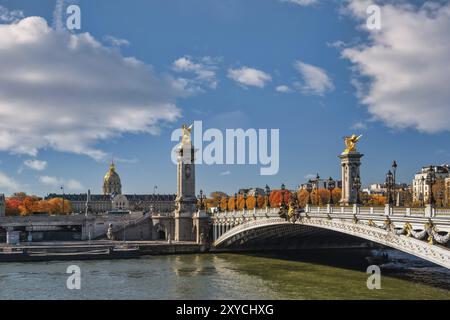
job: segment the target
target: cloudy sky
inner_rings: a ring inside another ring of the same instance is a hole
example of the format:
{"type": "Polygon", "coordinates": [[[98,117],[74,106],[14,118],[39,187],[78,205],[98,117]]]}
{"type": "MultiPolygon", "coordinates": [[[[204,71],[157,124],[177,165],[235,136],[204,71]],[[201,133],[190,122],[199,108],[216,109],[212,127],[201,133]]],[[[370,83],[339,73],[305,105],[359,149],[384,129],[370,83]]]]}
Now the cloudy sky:
{"type": "Polygon", "coordinates": [[[450,5],[448,1],[294,0],[177,0],[131,1],[44,0],[40,1],[0,0],[0,194],[22,190],[41,195],[58,191],[63,184],[67,192],[83,192],[88,188],[100,193],[102,178],[113,157],[122,180],[124,193],[152,193],[155,185],[161,193],[175,193],[176,172],[171,160],[171,132],[182,124],[202,119],[204,128],[280,129],[280,172],[273,176],[260,176],[260,165],[200,166],[197,170],[197,187],[210,192],[218,189],[233,193],[239,187],[269,184],[276,188],[283,182],[292,189],[317,172],[324,177],[339,177],[340,169],[337,156],[343,149],[342,136],[354,133],[365,134],[359,147],[364,154],[362,176],[364,184],[381,181],[394,158],[399,164],[399,178],[407,183],[422,165],[448,163],[450,154],[449,138],[450,124],[450,43],[447,38],[450,27],[450,5]],[[66,28],[66,8],[75,3],[81,8],[81,30],[69,32],[66,28]],[[366,28],[367,8],[374,3],[381,7],[381,31],[366,28]]]}

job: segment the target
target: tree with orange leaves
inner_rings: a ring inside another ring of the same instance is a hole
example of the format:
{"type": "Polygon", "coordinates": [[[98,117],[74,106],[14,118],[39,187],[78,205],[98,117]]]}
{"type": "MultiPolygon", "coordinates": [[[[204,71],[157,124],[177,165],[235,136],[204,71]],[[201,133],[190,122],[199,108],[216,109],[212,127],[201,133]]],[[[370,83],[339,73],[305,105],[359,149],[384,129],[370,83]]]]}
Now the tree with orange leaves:
{"type": "Polygon", "coordinates": [[[22,205],[22,201],[18,199],[14,198],[7,198],[5,201],[6,206],[5,210],[6,216],[12,216],[19,215],[20,213],[20,206],[22,205]]]}
{"type": "Polygon", "coordinates": [[[40,199],[38,197],[34,196],[26,196],[23,201],[22,203],[19,207],[20,211],[20,215],[24,216],[34,214],[32,213],[38,212],[38,203],[40,199]]]}
{"type": "Polygon", "coordinates": [[[64,200],[64,205],[63,203],[63,199],[61,198],[54,198],[47,201],[48,209],[49,207],[49,212],[47,213],[54,215],[59,215],[68,214],[72,212],[72,206],[70,201],[66,200],[64,200]]]}
{"type": "Polygon", "coordinates": [[[287,190],[274,190],[270,193],[269,200],[270,204],[272,208],[274,208],[279,207],[282,202],[282,199],[284,199],[284,203],[286,206],[289,202],[291,198],[291,192],[287,190]]]}

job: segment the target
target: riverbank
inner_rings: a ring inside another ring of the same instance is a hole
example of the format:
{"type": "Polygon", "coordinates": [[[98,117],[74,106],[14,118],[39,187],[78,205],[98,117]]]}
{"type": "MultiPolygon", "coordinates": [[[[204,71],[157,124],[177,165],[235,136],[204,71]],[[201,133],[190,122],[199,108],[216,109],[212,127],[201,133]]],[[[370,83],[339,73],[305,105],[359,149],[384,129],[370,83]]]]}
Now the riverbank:
{"type": "Polygon", "coordinates": [[[200,245],[194,242],[174,242],[170,243],[162,241],[129,241],[125,242],[119,241],[112,241],[99,240],[95,241],[75,242],[48,242],[13,245],[4,244],[0,245],[0,262],[27,262],[50,261],[89,260],[103,260],[126,259],[136,258],[147,255],[187,254],[202,253],[208,251],[208,247],[204,245],[200,245]]]}

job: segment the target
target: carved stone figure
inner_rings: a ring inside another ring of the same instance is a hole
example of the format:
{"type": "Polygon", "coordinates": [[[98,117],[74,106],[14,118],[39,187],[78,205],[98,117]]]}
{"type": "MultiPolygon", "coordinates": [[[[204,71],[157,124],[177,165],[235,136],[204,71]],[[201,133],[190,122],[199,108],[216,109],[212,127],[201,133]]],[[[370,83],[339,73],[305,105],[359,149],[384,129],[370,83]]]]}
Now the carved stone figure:
{"type": "Polygon", "coordinates": [[[113,224],[110,223],[107,231],[107,236],[108,240],[114,240],[113,228],[113,224]]]}

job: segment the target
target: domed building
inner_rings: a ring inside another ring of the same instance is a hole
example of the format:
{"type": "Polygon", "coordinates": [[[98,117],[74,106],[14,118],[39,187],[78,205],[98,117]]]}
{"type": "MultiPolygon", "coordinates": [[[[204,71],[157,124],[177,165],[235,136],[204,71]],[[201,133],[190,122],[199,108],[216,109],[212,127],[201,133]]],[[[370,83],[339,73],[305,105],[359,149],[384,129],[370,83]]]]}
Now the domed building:
{"type": "MultiPolygon", "coordinates": [[[[70,201],[74,213],[86,213],[87,204],[89,204],[89,209],[94,213],[105,213],[113,211],[143,211],[148,212],[155,211],[159,213],[164,213],[173,212],[175,205],[176,194],[122,194],[122,186],[120,177],[115,168],[113,161],[103,179],[103,194],[92,194],[88,193],[78,194],[49,194],[44,198],[47,200],[55,198],[63,198],[70,201]]],[[[0,196],[0,217],[2,213],[1,194],[0,196]]]]}
{"type": "Polygon", "coordinates": [[[118,174],[115,170],[115,166],[113,161],[110,166],[109,170],[104,177],[103,188],[103,194],[106,195],[118,195],[122,194],[122,189],[121,182],[120,178],[118,174]]]}

